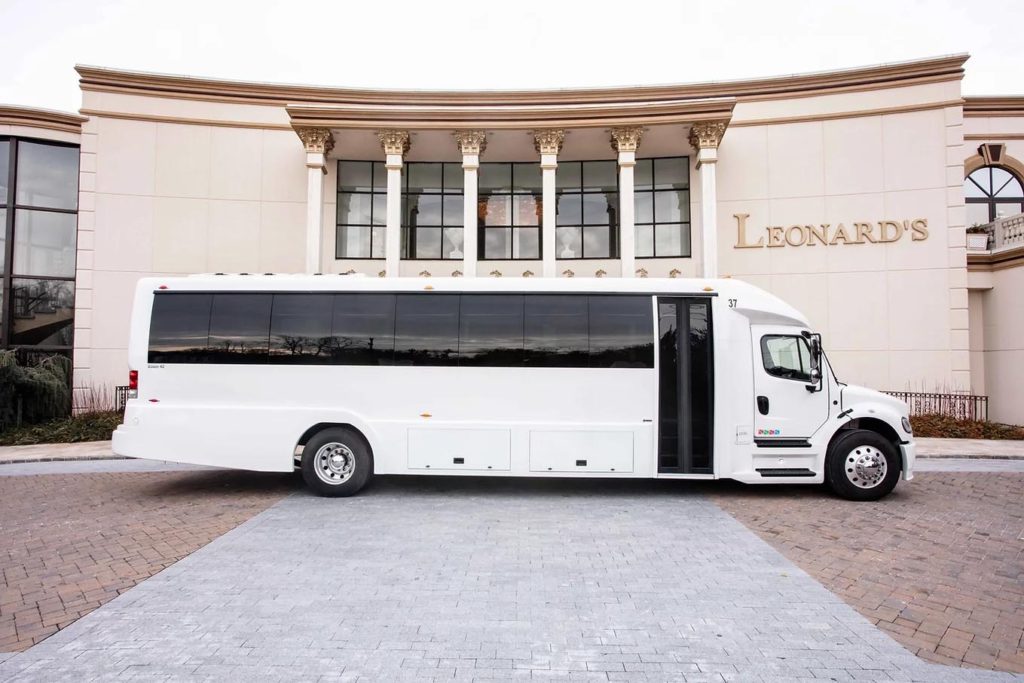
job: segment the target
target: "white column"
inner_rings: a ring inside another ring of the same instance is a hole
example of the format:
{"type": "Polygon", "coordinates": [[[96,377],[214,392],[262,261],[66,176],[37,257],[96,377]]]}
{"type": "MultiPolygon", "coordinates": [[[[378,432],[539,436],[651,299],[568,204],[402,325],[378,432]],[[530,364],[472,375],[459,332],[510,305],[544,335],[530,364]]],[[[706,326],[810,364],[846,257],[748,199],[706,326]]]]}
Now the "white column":
{"type": "Polygon", "coordinates": [[[554,130],[534,131],[535,148],[540,155],[540,166],[542,170],[542,227],[541,246],[543,262],[542,273],[544,277],[557,277],[555,228],[556,224],[556,179],[557,157],[564,141],[564,130],[554,130]]]}
{"type": "Polygon", "coordinates": [[[322,128],[311,128],[296,130],[306,149],[307,183],[307,203],[305,239],[305,273],[322,272],[323,200],[327,155],[333,147],[334,141],[330,130],[322,128]]]}
{"type": "Polygon", "coordinates": [[[409,134],[405,131],[379,131],[378,136],[386,156],[387,182],[386,228],[385,247],[385,274],[389,277],[397,277],[400,272],[401,235],[401,175],[404,154],[409,150],[409,134]]]}
{"type": "Polygon", "coordinates": [[[477,216],[479,159],[486,148],[486,134],[482,131],[457,131],[455,135],[457,144],[463,156],[464,182],[463,248],[464,254],[463,275],[467,277],[475,277],[477,273],[478,249],[478,233],[477,216]]]}
{"type": "Polygon", "coordinates": [[[695,123],[690,129],[689,140],[697,154],[697,165],[701,177],[702,258],[701,275],[706,278],[718,278],[717,205],[716,178],[717,150],[726,128],[725,121],[695,123]]]}
{"type": "Polygon", "coordinates": [[[619,221],[620,227],[619,246],[622,277],[634,277],[636,268],[635,259],[635,219],[634,196],[634,169],[636,161],[636,153],[644,129],[637,127],[618,127],[611,130],[611,143],[613,150],[617,151],[619,170],[620,214],[619,221]]]}
{"type": "Polygon", "coordinates": [[[718,278],[717,208],[716,183],[717,149],[702,149],[698,154],[698,168],[700,172],[701,188],[702,242],[702,275],[706,278],[718,278]]]}

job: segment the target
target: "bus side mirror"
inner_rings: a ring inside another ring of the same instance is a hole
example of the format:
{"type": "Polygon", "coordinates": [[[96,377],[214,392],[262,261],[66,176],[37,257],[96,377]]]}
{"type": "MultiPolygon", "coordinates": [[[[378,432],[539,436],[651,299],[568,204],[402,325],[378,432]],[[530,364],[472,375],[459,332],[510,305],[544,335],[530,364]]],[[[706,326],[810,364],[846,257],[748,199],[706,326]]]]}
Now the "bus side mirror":
{"type": "Polygon", "coordinates": [[[806,388],[810,392],[816,392],[821,390],[822,376],[821,364],[822,352],[821,340],[819,334],[811,334],[809,339],[810,353],[810,363],[809,382],[806,388]]]}

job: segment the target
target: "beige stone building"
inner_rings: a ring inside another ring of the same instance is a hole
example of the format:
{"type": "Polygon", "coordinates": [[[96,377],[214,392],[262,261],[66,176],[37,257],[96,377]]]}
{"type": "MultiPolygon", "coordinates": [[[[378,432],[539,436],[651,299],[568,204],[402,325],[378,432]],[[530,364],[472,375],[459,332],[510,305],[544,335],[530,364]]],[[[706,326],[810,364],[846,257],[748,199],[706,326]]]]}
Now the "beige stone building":
{"type": "Polygon", "coordinates": [[[961,90],[967,55],[777,78],[687,85],[575,90],[452,92],[368,90],[246,83],[78,66],[83,104],[77,115],[12,107],[0,107],[0,272],[3,278],[1,346],[72,353],[76,387],[124,384],[129,309],[134,283],[141,275],[210,272],[306,272],[435,277],[737,277],[773,291],[803,310],[821,333],[840,379],[888,390],[968,392],[989,395],[991,418],[1024,424],[1024,407],[1018,399],[1024,371],[1024,97],[963,97],[961,90]]]}

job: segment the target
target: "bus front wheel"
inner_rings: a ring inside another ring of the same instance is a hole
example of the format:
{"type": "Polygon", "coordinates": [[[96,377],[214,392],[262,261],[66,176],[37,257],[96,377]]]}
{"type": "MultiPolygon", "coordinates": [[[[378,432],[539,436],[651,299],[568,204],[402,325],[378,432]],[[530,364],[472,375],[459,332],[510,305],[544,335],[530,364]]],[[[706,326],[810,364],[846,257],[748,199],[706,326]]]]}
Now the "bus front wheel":
{"type": "Polygon", "coordinates": [[[341,427],[333,427],[317,432],[304,446],[301,461],[302,476],[308,487],[320,496],[337,497],[350,496],[358,492],[365,484],[372,473],[372,456],[369,448],[362,436],[353,430],[341,427]]]}
{"type": "Polygon", "coordinates": [[[837,437],[829,447],[826,464],[826,481],[833,492],[846,499],[857,501],[871,501],[880,499],[892,491],[899,479],[901,470],[899,455],[894,445],[878,433],[863,429],[848,431],[837,437]]]}

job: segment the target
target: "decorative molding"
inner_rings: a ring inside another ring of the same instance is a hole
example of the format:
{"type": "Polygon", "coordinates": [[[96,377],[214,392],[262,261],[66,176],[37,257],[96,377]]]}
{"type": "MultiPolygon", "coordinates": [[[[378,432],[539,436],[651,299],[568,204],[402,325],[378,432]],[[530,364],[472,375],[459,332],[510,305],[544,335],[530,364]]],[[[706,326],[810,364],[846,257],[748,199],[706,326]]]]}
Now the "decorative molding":
{"type": "Polygon", "coordinates": [[[565,277],[574,277],[575,273],[570,269],[566,269],[568,270],[563,271],[562,275],[565,277]]]}
{"type": "Polygon", "coordinates": [[[1013,268],[1024,267],[1024,246],[1019,246],[995,252],[967,252],[967,272],[989,272],[1013,268]]]}
{"type": "MultiPolygon", "coordinates": [[[[754,79],[654,86],[547,90],[435,91],[415,90],[409,91],[342,88],[260,83],[127,71],[83,65],[76,65],[82,91],[129,93],[171,98],[257,104],[265,106],[283,106],[290,103],[314,103],[370,105],[402,102],[411,107],[426,105],[531,104],[550,106],[591,102],[614,102],[659,101],[733,96],[744,99],[780,99],[816,96],[824,93],[902,87],[929,82],[962,80],[967,53],[941,57],[823,72],[754,79]]],[[[976,101],[1005,98],[969,98],[976,101]]]]}
{"type": "Polygon", "coordinates": [[[123,120],[205,126],[262,130],[268,130],[295,131],[294,127],[288,124],[263,123],[252,121],[243,121],[224,119],[213,119],[193,118],[176,116],[118,112],[86,108],[82,108],[79,112],[93,118],[109,118],[123,120]]]}
{"type": "Polygon", "coordinates": [[[404,156],[409,150],[411,146],[409,132],[401,130],[378,130],[377,136],[385,153],[389,155],[400,155],[404,156]]]}
{"type": "Polygon", "coordinates": [[[682,274],[680,270],[675,268],[673,268],[669,273],[669,277],[672,278],[677,278],[682,274]]]}
{"type": "Polygon", "coordinates": [[[598,278],[602,278],[607,275],[606,271],[602,269],[598,269],[595,273],[595,277],[598,278]]]}
{"type": "Polygon", "coordinates": [[[431,274],[428,270],[424,270],[419,273],[420,278],[421,277],[431,277],[431,274]]]}
{"type": "Polygon", "coordinates": [[[464,155],[475,155],[480,156],[485,152],[487,143],[486,133],[481,130],[460,130],[453,133],[460,153],[464,155]]]}
{"type": "Polygon", "coordinates": [[[335,143],[333,135],[330,129],[326,128],[297,128],[296,132],[298,136],[302,141],[307,153],[318,153],[326,155],[334,148],[335,143]]]}
{"type": "Polygon", "coordinates": [[[640,268],[635,271],[636,275],[641,278],[647,278],[648,276],[648,272],[645,268],[640,268]]]}
{"type": "Polygon", "coordinates": [[[522,273],[522,277],[532,277],[535,275],[532,270],[527,270],[522,273]]]}
{"type": "Polygon", "coordinates": [[[565,139],[565,131],[562,129],[549,129],[532,131],[535,149],[540,154],[552,154],[556,155],[560,153],[565,139]]]}
{"type": "Polygon", "coordinates": [[[70,113],[38,108],[9,105],[0,105],[0,125],[6,125],[30,127],[67,133],[80,134],[82,124],[89,119],[85,117],[70,113]]]}
{"type": "Polygon", "coordinates": [[[894,114],[910,113],[955,107],[959,107],[964,104],[962,99],[935,102],[858,110],[848,110],[817,114],[759,119],[747,119],[729,122],[729,128],[825,121],[843,119],[894,114]]]}
{"type": "Polygon", "coordinates": [[[983,96],[979,97],[965,97],[963,107],[964,117],[990,117],[1013,116],[1024,116],[1024,96],[983,96]]]}
{"type": "Polygon", "coordinates": [[[726,128],[726,121],[709,121],[707,122],[696,122],[691,125],[688,137],[689,142],[696,152],[702,149],[717,149],[724,135],[726,128]]]}
{"type": "Polygon", "coordinates": [[[986,165],[1001,164],[1005,157],[1005,149],[1006,145],[1002,143],[984,143],[978,147],[978,153],[983,159],[986,165]]]}
{"type": "Polygon", "coordinates": [[[617,152],[635,152],[637,151],[645,129],[637,126],[613,127],[610,132],[610,143],[613,150],[617,152]]]}
{"type": "Polygon", "coordinates": [[[490,272],[490,276],[495,277],[502,277],[502,272],[498,270],[494,270],[490,272]]]}
{"type": "Polygon", "coordinates": [[[464,273],[460,270],[456,270],[452,272],[451,276],[454,277],[462,277],[464,273]]]}

